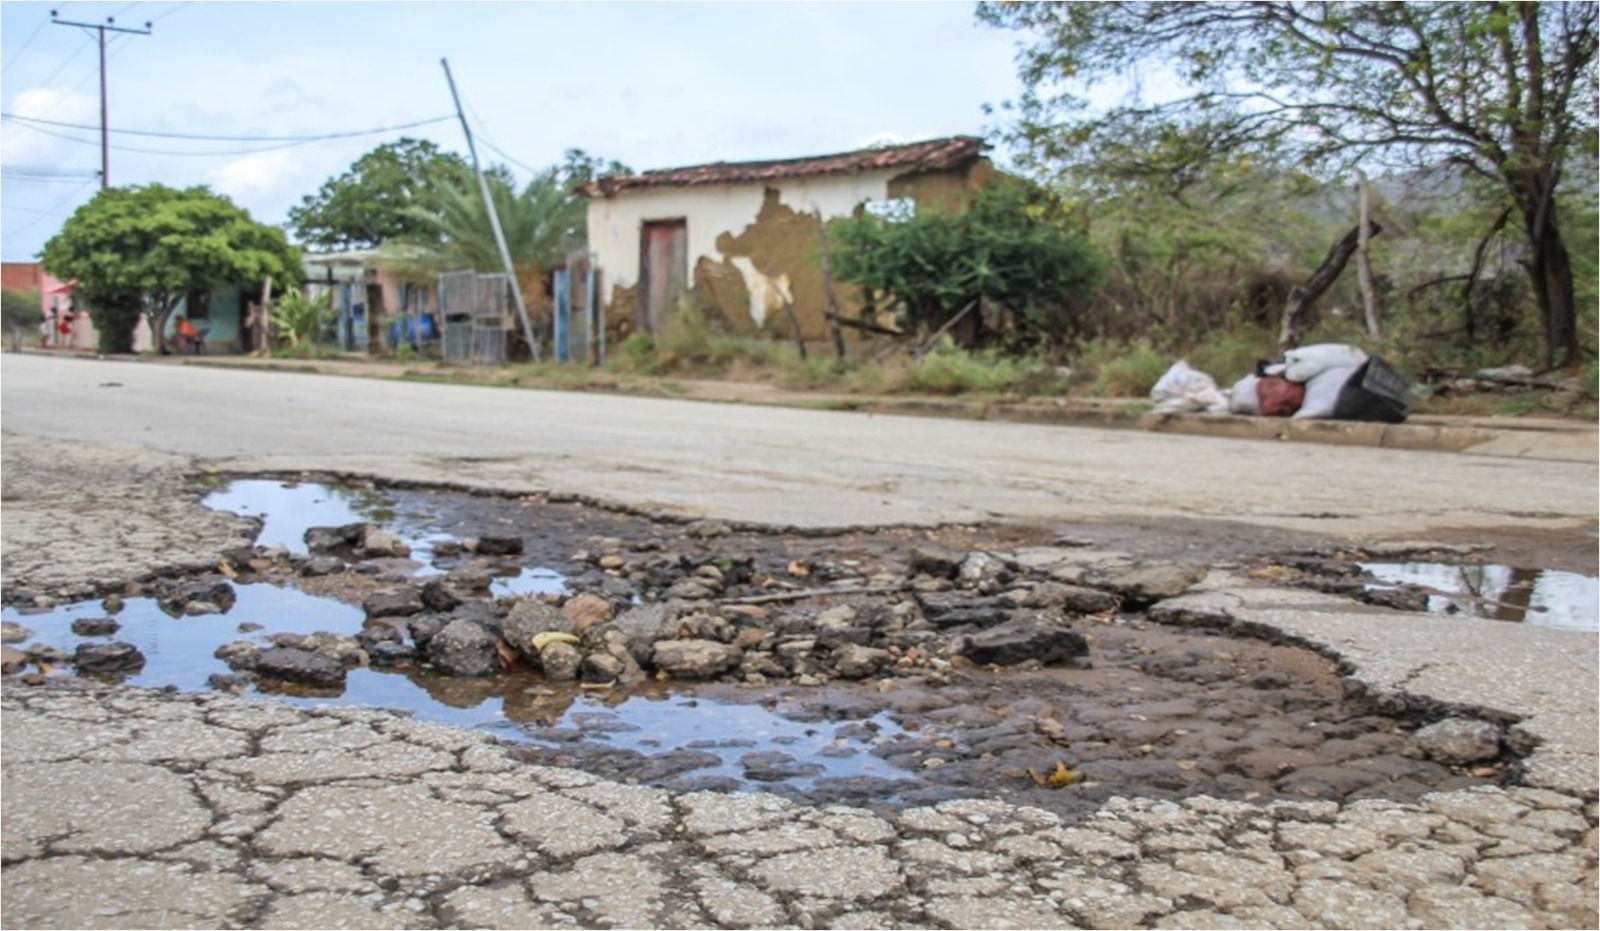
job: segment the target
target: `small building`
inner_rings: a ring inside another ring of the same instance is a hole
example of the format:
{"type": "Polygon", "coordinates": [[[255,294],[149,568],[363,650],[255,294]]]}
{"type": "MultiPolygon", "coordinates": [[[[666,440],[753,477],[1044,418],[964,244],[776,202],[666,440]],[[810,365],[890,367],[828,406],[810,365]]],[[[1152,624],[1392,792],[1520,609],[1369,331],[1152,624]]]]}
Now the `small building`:
{"type": "Polygon", "coordinates": [[[332,315],[322,339],[346,352],[385,353],[404,341],[413,345],[436,338],[434,285],[416,280],[417,276],[402,271],[393,264],[394,246],[386,250],[374,249],[305,255],[307,295],[315,301],[330,295],[332,315]]]}
{"type": "MultiPolygon", "coordinates": [[[[827,296],[819,256],[822,223],[863,210],[965,209],[993,173],[980,137],[960,136],[827,155],[771,161],[727,162],[601,178],[586,186],[588,238],[606,322],[613,331],[657,332],[685,295],[735,331],[790,336],[796,326],[805,339],[825,338],[827,296]]],[[[857,305],[853,289],[835,287],[835,298],[848,316],[857,305]]]]}
{"type": "Polygon", "coordinates": [[[86,308],[74,306],[73,294],[75,287],[74,282],[65,282],[45,271],[38,262],[5,262],[0,270],[0,286],[9,291],[33,295],[38,302],[40,314],[35,323],[40,344],[47,348],[94,350],[97,338],[91,317],[86,308]]]}

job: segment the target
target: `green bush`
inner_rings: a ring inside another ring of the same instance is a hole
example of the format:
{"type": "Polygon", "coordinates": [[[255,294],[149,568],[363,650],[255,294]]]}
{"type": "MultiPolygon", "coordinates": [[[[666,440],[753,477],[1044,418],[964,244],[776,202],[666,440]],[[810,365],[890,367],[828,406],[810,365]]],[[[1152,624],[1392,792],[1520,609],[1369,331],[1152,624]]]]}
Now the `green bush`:
{"type": "Polygon", "coordinates": [[[612,367],[620,371],[648,375],[672,374],[710,376],[726,374],[737,367],[769,368],[794,352],[788,346],[763,339],[737,336],[726,332],[700,308],[686,299],[681,301],[656,335],[634,333],[624,340],[619,353],[612,357],[612,367]]]}
{"type": "Polygon", "coordinates": [[[1257,360],[1280,358],[1275,334],[1260,328],[1238,328],[1212,334],[1183,355],[1192,367],[1213,377],[1223,389],[1239,379],[1254,372],[1257,360]]]}
{"type": "Polygon", "coordinates": [[[944,339],[935,349],[916,358],[902,358],[850,367],[843,373],[844,383],[850,390],[865,393],[893,394],[897,393],[954,395],[967,393],[1024,396],[1065,393],[1066,384],[1053,367],[1036,358],[1004,356],[993,350],[969,352],[944,339]]]}
{"type": "Polygon", "coordinates": [[[1099,340],[1086,344],[1079,354],[1077,366],[1089,380],[1089,393],[1103,397],[1147,397],[1152,387],[1179,357],[1166,352],[1159,351],[1147,340],[1140,339],[1129,343],[1121,343],[1099,340]]]}
{"type": "Polygon", "coordinates": [[[314,344],[323,319],[332,313],[332,291],[325,291],[315,299],[309,298],[298,288],[284,292],[271,306],[269,320],[279,353],[315,358],[315,353],[304,353],[304,349],[314,344]]]}

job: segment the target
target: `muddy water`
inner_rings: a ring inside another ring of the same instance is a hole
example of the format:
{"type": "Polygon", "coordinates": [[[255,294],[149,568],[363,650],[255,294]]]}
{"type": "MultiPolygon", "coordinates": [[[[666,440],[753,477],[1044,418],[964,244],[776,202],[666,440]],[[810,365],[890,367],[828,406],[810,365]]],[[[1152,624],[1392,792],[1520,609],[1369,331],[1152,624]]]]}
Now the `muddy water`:
{"type": "MultiPolygon", "coordinates": [[[[1513,760],[1465,774],[1407,756],[1408,733],[1419,723],[1379,715],[1346,688],[1330,662],[1307,651],[1152,624],[1136,614],[1079,619],[1075,625],[1091,642],[1090,661],[1076,666],[995,671],[963,665],[852,684],[721,683],[597,691],[558,686],[527,672],[471,680],[439,676],[426,667],[352,670],[343,690],[318,692],[251,683],[246,693],[300,703],[366,704],[408,710],[427,720],[483,729],[523,744],[528,760],[583,768],[618,780],[677,788],[762,789],[812,801],[869,805],[921,803],[962,796],[1002,797],[1061,811],[1087,810],[1112,795],[1333,798],[1397,797],[1514,775],[1513,760]],[[1044,777],[1065,769],[1071,784],[1053,788],[1044,777]]],[[[303,580],[280,572],[235,582],[238,603],[220,614],[171,618],[151,598],[133,594],[115,616],[122,628],[110,636],[74,634],[73,621],[108,614],[96,601],[31,614],[7,606],[3,616],[33,630],[31,640],[71,652],[78,643],[117,639],[138,644],[148,661],[131,682],[199,690],[225,666],[211,654],[223,642],[321,630],[353,635],[362,626],[361,597],[398,579],[420,579],[472,561],[462,542],[490,533],[523,538],[525,553],[492,561],[495,597],[586,590],[602,580],[578,553],[619,539],[632,551],[701,557],[711,553],[750,561],[756,576],[803,570],[807,586],[841,575],[873,577],[905,573],[910,546],[930,541],[959,549],[1001,551],[1055,540],[1049,528],[956,528],[811,536],[722,529],[715,534],[570,504],[402,489],[340,489],[311,482],[248,481],[220,489],[207,503],[262,519],[261,545],[300,550],[306,528],[364,521],[379,523],[412,546],[411,560],[369,560],[335,576],[303,580]]],[[[868,608],[870,597],[817,599],[817,611],[842,602],[868,608]]]]}

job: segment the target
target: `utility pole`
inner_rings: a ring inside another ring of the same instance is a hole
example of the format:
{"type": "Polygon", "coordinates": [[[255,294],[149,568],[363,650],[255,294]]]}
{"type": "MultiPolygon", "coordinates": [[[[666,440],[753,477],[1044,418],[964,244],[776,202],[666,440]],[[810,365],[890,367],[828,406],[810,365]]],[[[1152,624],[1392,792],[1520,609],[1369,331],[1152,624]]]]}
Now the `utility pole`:
{"type": "Polygon", "coordinates": [[[101,172],[102,190],[109,188],[108,102],[107,97],[106,53],[106,31],[137,35],[151,35],[152,23],[147,21],[142,29],[132,29],[115,26],[113,17],[108,17],[104,25],[59,20],[57,11],[51,10],[52,23],[59,25],[72,26],[96,30],[98,34],[99,55],[101,141],[102,168],[101,172]]]}
{"type": "Polygon", "coordinates": [[[505,269],[510,281],[515,302],[525,337],[528,343],[533,362],[539,362],[541,357],[540,347],[531,325],[515,270],[486,178],[480,166],[471,131],[465,117],[447,59],[442,58],[441,63],[445,72],[457,113],[465,134],[474,170],[479,179],[481,192],[491,224],[492,229],[505,269]]]}

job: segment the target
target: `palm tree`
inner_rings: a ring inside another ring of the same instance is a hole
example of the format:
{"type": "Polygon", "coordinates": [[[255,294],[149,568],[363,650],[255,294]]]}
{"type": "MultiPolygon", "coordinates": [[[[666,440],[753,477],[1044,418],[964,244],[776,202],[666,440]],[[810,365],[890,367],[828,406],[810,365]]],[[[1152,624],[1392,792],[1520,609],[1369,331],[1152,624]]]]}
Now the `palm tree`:
{"type": "MultiPolygon", "coordinates": [[[[568,188],[560,168],[550,167],[534,175],[519,193],[514,190],[510,173],[498,166],[487,173],[488,186],[518,279],[526,286],[545,271],[563,263],[568,252],[584,243],[586,203],[568,188]]],[[[477,180],[470,171],[457,172],[438,188],[432,210],[413,206],[408,212],[438,234],[438,245],[398,241],[384,252],[396,266],[426,277],[447,270],[473,269],[481,271],[501,270],[503,263],[477,180]]]]}

